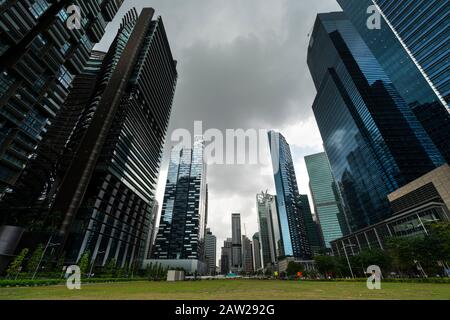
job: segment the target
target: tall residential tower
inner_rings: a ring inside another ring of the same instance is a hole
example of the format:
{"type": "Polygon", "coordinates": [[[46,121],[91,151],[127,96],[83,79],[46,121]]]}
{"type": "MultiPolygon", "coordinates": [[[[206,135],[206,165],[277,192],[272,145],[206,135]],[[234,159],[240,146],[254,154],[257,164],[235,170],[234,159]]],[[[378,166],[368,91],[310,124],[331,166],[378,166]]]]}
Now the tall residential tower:
{"type": "Polygon", "coordinates": [[[162,263],[175,267],[180,263],[172,260],[184,260],[186,265],[196,264],[193,271],[202,272],[202,266],[205,262],[205,238],[207,214],[206,209],[207,186],[206,181],[206,164],[203,157],[204,143],[202,136],[196,136],[192,149],[175,147],[172,151],[167,180],[159,228],[154,247],[152,258],[158,260],[162,263]]]}
{"type": "Polygon", "coordinates": [[[114,17],[124,0],[81,0],[67,1],[31,0],[29,1],[1,1],[0,8],[0,137],[0,195],[14,187],[22,171],[37,147],[44,138],[55,117],[60,113],[63,104],[70,90],[73,79],[83,71],[88,61],[94,45],[100,41],[107,25],[114,17]],[[74,28],[67,22],[73,13],[70,9],[71,5],[79,6],[81,15],[79,28],[74,28]]]}

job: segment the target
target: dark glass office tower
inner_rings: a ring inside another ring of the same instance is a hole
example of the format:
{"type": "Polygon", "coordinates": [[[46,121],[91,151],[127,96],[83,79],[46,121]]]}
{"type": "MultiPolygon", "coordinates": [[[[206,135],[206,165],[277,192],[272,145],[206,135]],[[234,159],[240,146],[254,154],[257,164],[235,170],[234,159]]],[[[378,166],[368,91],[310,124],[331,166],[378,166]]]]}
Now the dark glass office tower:
{"type": "Polygon", "coordinates": [[[276,187],[278,212],[282,243],[282,256],[293,257],[299,259],[307,260],[311,258],[311,249],[308,240],[306,227],[303,212],[299,207],[298,202],[300,197],[293,163],[289,145],[284,137],[279,132],[270,131],[268,134],[276,187]]]}
{"type": "Polygon", "coordinates": [[[224,245],[221,249],[221,251],[220,270],[221,274],[227,274],[231,271],[232,257],[232,240],[233,239],[229,238],[228,239],[224,241],[224,245]]]}
{"type": "Polygon", "coordinates": [[[331,249],[331,242],[345,235],[348,231],[347,225],[338,189],[332,173],[326,153],[323,152],[305,157],[306,165],[310,180],[310,188],[313,199],[315,211],[322,232],[323,238],[326,248],[331,249]]]}
{"type": "Polygon", "coordinates": [[[70,130],[62,155],[56,163],[56,175],[48,177],[48,183],[41,189],[42,197],[28,200],[21,198],[20,191],[12,195],[8,212],[8,224],[25,226],[28,231],[26,239],[38,243],[52,235],[51,242],[60,244],[60,253],[65,253],[67,262],[72,263],[77,262],[83,253],[89,251],[92,256],[92,262],[102,266],[114,258],[119,266],[130,265],[144,258],[146,243],[151,222],[162,149],[168,124],[177,77],[176,64],[172,56],[161,17],[153,20],[154,10],[146,7],[139,16],[134,9],[126,14],[116,37],[106,55],[95,51],[84,73],[75,81],[74,89],[64,107],[68,116],[66,126],[52,137],[64,140],[70,130]],[[69,125],[74,114],[77,118],[73,126],[69,125]],[[17,199],[30,202],[24,207],[17,199]]]}
{"type": "Polygon", "coordinates": [[[58,114],[70,90],[73,79],[82,72],[90,56],[91,51],[95,44],[100,41],[107,25],[113,18],[124,0],[51,1],[47,0],[31,0],[29,1],[1,1],[0,8],[0,152],[0,194],[16,185],[17,180],[29,159],[34,154],[36,146],[40,144],[58,114]],[[78,5],[81,11],[80,29],[69,29],[66,23],[72,13],[67,8],[71,5],[78,5]]]}
{"type": "Polygon", "coordinates": [[[450,34],[450,7],[447,0],[337,0],[387,74],[402,97],[412,109],[446,160],[450,163],[450,110],[448,106],[450,99],[450,50],[448,45],[450,34]],[[381,29],[369,29],[366,22],[370,15],[366,13],[368,6],[376,4],[381,14],[381,29]]]}
{"type": "Polygon", "coordinates": [[[252,242],[247,236],[243,235],[242,238],[242,268],[243,272],[248,273],[250,273],[254,271],[253,264],[253,246],[252,242]]]}
{"type": "Polygon", "coordinates": [[[258,271],[262,269],[263,268],[262,263],[261,248],[260,241],[260,237],[259,233],[255,233],[253,236],[252,240],[253,246],[253,263],[254,271],[258,271]]]}
{"type": "Polygon", "coordinates": [[[177,260],[193,260],[204,261],[204,247],[206,227],[206,164],[203,159],[204,143],[201,137],[196,137],[193,148],[189,149],[182,149],[175,147],[172,152],[171,161],[169,167],[160,224],[154,247],[153,255],[153,259],[177,260]]]}
{"type": "Polygon", "coordinates": [[[330,162],[332,170],[343,196],[352,230],[357,230],[380,221],[389,216],[391,212],[386,197],[391,192],[423,175],[444,163],[443,158],[411,110],[395,89],[390,80],[345,14],[341,12],[318,15],[310,42],[308,54],[308,64],[318,92],[313,107],[314,112],[330,162]]]}
{"type": "Polygon", "coordinates": [[[300,195],[297,199],[296,204],[303,217],[303,220],[305,224],[306,234],[311,250],[312,254],[317,254],[321,252],[324,247],[322,239],[321,231],[317,222],[313,218],[310,205],[309,200],[307,195],[300,195]]]}

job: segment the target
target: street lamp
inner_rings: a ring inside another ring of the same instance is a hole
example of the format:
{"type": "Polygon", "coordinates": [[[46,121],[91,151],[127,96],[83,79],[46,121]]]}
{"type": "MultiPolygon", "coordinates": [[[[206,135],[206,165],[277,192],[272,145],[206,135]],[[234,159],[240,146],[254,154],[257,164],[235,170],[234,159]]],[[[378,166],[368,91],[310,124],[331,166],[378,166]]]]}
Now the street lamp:
{"type": "Polygon", "coordinates": [[[351,244],[349,244],[345,245],[342,241],[342,245],[346,258],[352,278],[355,278],[353,273],[351,265],[346,249],[348,247],[355,247],[355,245],[351,244]]]}
{"type": "Polygon", "coordinates": [[[51,243],[52,236],[51,235],[46,245],[42,255],[36,268],[32,277],[32,280],[34,280],[36,276],[39,269],[41,263],[44,257],[46,252],[49,247],[52,247],[60,245],[60,243],[51,243]]]}
{"type": "Polygon", "coordinates": [[[97,252],[97,253],[91,265],[89,273],[89,278],[91,278],[93,268],[97,259],[98,255],[106,253],[106,251],[100,251],[102,252],[97,252]]]}

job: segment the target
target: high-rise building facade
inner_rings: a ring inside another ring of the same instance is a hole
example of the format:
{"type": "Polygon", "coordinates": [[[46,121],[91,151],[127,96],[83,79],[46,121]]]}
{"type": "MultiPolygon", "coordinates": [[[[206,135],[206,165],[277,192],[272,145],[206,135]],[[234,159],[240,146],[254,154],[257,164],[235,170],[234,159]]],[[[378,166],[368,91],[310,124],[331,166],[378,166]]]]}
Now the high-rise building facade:
{"type": "Polygon", "coordinates": [[[215,235],[213,235],[210,229],[206,229],[205,240],[205,259],[207,264],[208,270],[208,274],[213,275],[215,274],[216,270],[216,259],[217,259],[216,255],[217,239],[215,235]]]}
{"type": "Polygon", "coordinates": [[[55,117],[59,112],[69,92],[73,79],[83,71],[94,45],[100,41],[107,25],[114,17],[124,0],[51,1],[47,0],[33,0],[31,1],[3,1],[0,5],[0,121],[0,194],[14,187],[22,171],[37,147],[44,138],[55,117]],[[78,6],[81,14],[79,28],[73,28],[68,20],[71,19],[73,5],[78,6]]]}
{"type": "Polygon", "coordinates": [[[171,161],[169,167],[164,199],[158,235],[155,242],[153,254],[153,259],[180,260],[193,260],[204,261],[205,249],[205,238],[207,213],[206,210],[206,164],[203,157],[204,147],[203,137],[197,136],[192,149],[175,147],[172,151],[171,161]]]}
{"type": "Polygon", "coordinates": [[[243,235],[242,238],[242,266],[243,264],[242,270],[246,273],[250,273],[254,271],[253,266],[253,253],[252,242],[247,236],[243,235]]]}
{"type": "Polygon", "coordinates": [[[259,242],[262,252],[263,267],[275,265],[278,257],[282,255],[280,250],[281,246],[281,239],[280,228],[278,224],[278,213],[277,208],[276,197],[267,193],[263,192],[257,195],[258,224],[260,241],[259,242]]]}
{"type": "Polygon", "coordinates": [[[448,104],[450,100],[450,83],[448,72],[450,65],[448,42],[450,23],[449,24],[450,10],[448,1],[440,0],[417,1],[413,0],[337,0],[387,74],[402,97],[411,108],[446,160],[450,163],[450,110],[448,104]],[[371,26],[373,11],[369,10],[370,14],[365,14],[370,6],[375,7],[379,13],[379,26],[371,26]]]}
{"type": "Polygon", "coordinates": [[[338,189],[332,173],[326,153],[322,152],[314,155],[306,156],[305,160],[310,182],[309,184],[313,200],[315,212],[321,229],[326,248],[331,249],[331,241],[341,237],[348,232],[345,216],[338,189]]]}
{"type": "Polygon", "coordinates": [[[314,112],[334,176],[341,191],[352,230],[357,230],[382,220],[391,214],[386,195],[396,189],[438,166],[444,163],[443,158],[411,110],[398,93],[392,83],[347,17],[341,12],[319,14],[315,23],[308,52],[308,65],[318,92],[313,107],[314,112]]]}
{"type": "Polygon", "coordinates": [[[263,268],[261,251],[260,238],[260,237],[259,233],[255,233],[253,236],[252,240],[253,246],[253,265],[254,271],[258,271],[262,269],[263,268]]]}
{"type": "Polygon", "coordinates": [[[308,196],[300,194],[296,202],[297,207],[299,211],[302,215],[305,226],[307,239],[310,247],[312,254],[319,254],[323,248],[321,231],[319,226],[317,222],[313,218],[308,196]]]}
{"type": "Polygon", "coordinates": [[[308,240],[306,227],[303,214],[297,205],[297,201],[299,197],[299,193],[290,147],[285,138],[279,132],[270,131],[268,134],[274,174],[275,184],[277,196],[276,198],[277,202],[279,222],[282,244],[281,256],[293,257],[306,260],[311,259],[311,249],[308,240]]]}
{"type": "Polygon", "coordinates": [[[232,261],[232,240],[233,239],[229,238],[228,239],[224,241],[224,245],[221,249],[221,262],[220,266],[221,274],[227,274],[231,271],[232,261]]]}
{"type": "Polygon", "coordinates": [[[116,37],[107,54],[93,53],[87,69],[82,74],[64,108],[79,107],[82,111],[72,127],[55,176],[48,177],[49,185],[35,185],[41,189],[43,199],[26,199],[18,191],[11,195],[7,223],[14,225],[18,222],[27,228],[31,242],[46,242],[49,236],[54,243],[59,243],[59,252],[65,254],[67,262],[76,263],[85,252],[90,252],[92,264],[103,265],[113,259],[121,266],[139,264],[146,256],[146,246],[153,219],[153,211],[161,155],[170,114],[177,77],[176,65],[171,53],[163,23],[161,18],[153,20],[154,10],[146,7],[139,16],[134,8],[126,14],[116,37]],[[30,205],[24,212],[19,200],[30,205]],[[90,95],[81,94],[91,86],[90,95]],[[148,78],[153,79],[161,77],[160,83],[148,78]],[[75,93],[80,94],[79,100],[75,93]]]}
{"type": "Polygon", "coordinates": [[[231,270],[235,272],[242,270],[242,246],[241,223],[241,217],[240,213],[232,213],[232,249],[231,270]]]}
{"type": "Polygon", "coordinates": [[[158,231],[156,227],[157,225],[157,221],[159,209],[159,204],[157,200],[154,200],[152,209],[152,213],[151,217],[150,226],[148,234],[147,244],[146,255],[145,259],[150,259],[151,257],[152,252],[155,239],[157,232],[158,231]]]}

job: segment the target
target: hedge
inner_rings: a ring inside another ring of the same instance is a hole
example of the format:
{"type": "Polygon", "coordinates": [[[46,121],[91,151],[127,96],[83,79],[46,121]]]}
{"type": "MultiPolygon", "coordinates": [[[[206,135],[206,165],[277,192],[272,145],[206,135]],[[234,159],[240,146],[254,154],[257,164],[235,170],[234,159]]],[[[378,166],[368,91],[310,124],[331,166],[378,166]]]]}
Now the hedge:
{"type": "MultiPolygon", "coordinates": [[[[63,285],[66,283],[66,279],[37,279],[33,280],[29,279],[24,279],[14,280],[2,279],[0,282],[0,287],[19,287],[42,286],[63,285]]],[[[82,277],[81,284],[91,283],[105,283],[120,282],[143,281],[149,279],[143,278],[91,278],[83,279],[82,277]]]]}

